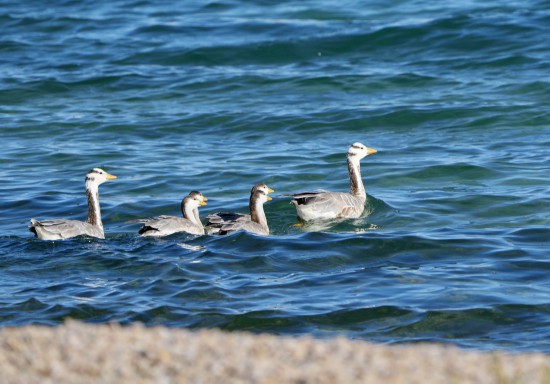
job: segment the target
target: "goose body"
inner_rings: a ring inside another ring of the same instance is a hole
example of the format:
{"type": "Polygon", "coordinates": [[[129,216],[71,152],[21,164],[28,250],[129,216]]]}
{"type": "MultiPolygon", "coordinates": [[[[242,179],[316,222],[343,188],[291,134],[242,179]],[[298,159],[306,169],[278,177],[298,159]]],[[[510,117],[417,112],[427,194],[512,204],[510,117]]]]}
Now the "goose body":
{"type": "Polygon", "coordinates": [[[205,231],[199,216],[198,207],[207,205],[207,198],[197,191],[193,191],[182,200],[181,207],[183,217],[169,216],[163,215],[149,219],[137,220],[144,223],[143,227],[139,230],[139,234],[143,236],[149,236],[160,237],[169,235],[180,232],[184,232],[195,235],[204,235],[205,231]]]}
{"type": "Polygon", "coordinates": [[[298,217],[303,221],[320,220],[328,220],[338,218],[355,218],[360,217],[364,210],[366,199],[366,192],[361,178],[360,167],[360,160],[369,155],[377,152],[375,149],[369,148],[360,143],[356,142],[349,147],[347,154],[348,171],[350,180],[350,193],[340,192],[332,192],[324,190],[317,190],[310,192],[297,193],[286,195],[293,197],[292,203],[296,208],[298,217]]]}
{"type": "Polygon", "coordinates": [[[42,240],[53,240],[66,239],[83,235],[104,239],[104,230],[101,217],[98,188],[100,184],[106,181],[116,179],[117,177],[106,172],[99,168],[94,168],[87,173],[85,181],[86,185],[86,191],[88,202],[88,216],[86,222],[76,220],[62,219],[45,220],[41,221],[32,218],[29,230],[42,240]]]}
{"type": "Polygon", "coordinates": [[[208,222],[205,227],[209,233],[215,233],[223,235],[241,230],[261,235],[269,235],[269,229],[263,206],[264,203],[273,199],[268,194],[275,191],[262,183],[256,185],[252,188],[249,203],[250,214],[233,213],[225,212],[217,213],[207,216],[208,222]]]}

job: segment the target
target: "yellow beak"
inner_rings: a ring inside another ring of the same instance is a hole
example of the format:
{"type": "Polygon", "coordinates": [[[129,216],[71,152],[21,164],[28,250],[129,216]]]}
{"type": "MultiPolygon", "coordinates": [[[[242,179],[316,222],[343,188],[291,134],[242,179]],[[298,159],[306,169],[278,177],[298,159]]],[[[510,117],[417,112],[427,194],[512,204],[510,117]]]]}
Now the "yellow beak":
{"type": "Polygon", "coordinates": [[[270,196],[266,196],[266,200],[269,201],[273,200],[272,199],[270,196]]]}
{"type": "Polygon", "coordinates": [[[110,174],[106,173],[106,179],[108,180],[112,180],[117,179],[117,176],[110,174]]]}
{"type": "Polygon", "coordinates": [[[367,153],[368,155],[372,154],[377,153],[377,150],[372,148],[367,147],[367,153]]]}
{"type": "Polygon", "coordinates": [[[207,204],[205,200],[202,201],[198,204],[201,206],[206,206],[207,204]]]}
{"type": "Polygon", "coordinates": [[[270,188],[268,188],[268,193],[272,193],[276,191],[270,188]]]}

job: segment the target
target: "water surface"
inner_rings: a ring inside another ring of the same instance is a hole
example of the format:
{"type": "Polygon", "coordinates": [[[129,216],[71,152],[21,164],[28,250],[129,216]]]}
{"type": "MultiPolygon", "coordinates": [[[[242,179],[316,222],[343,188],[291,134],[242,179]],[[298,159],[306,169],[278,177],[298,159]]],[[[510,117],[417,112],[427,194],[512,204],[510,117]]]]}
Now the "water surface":
{"type": "Polygon", "coordinates": [[[40,2],[5,2],[0,12],[0,179],[0,327],[33,324],[58,325],[70,317],[93,323],[115,322],[193,328],[216,328],[288,335],[337,336],[388,343],[435,341],[484,350],[535,351],[550,352],[549,171],[550,166],[549,58],[550,5],[549,1],[428,2],[330,1],[274,2],[268,1],[164,2],[120,0],[95,2],[57,1],[46,7],[40,2]],[[272,235],[263,237],[240,232],[226,237],[175,235],[162,239],[143,239],[136,234],[140,226],[126,221],[163,214],[178,215],[181,197],[197,189],[210,198],[201,215],[226,210],[246,212],[250,187],[262,181],[277,191],[266,209],[272,235]],[[346,148],[357,140],[380,151],[362,161],[363,178],[369,198],[362,218],[297,227],[295,210],[281,194],[321,188],[343,192],[349,187],[345,159],[346,148]],[[101,202],[107,238],[42,242],[26,230],[30,217],[85,219],[84,174],[99,165],[120,178],[101,186],[101,202]]]}

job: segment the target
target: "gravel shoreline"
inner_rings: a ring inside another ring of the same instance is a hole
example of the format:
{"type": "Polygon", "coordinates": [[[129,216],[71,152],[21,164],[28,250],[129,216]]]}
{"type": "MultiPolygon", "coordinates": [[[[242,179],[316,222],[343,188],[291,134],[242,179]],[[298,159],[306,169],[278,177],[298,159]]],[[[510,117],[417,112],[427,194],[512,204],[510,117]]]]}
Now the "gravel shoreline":
{"type": "Polygon", "coordinates": [[[212,330],[193,331],[160,327],[147,328],[141,325],[122,326],[113,324],[93,325],[71,321],[58,327],[30,326],[0,329],[0,382],[13,384],[26,383],[304,383],[539,383],[550,384],[550,354],[525,354],[487,353],[463,350],[452,346],[425,344],[390,346],[340,338],[321,340],[305,337],[296,338],[212,330]]]}

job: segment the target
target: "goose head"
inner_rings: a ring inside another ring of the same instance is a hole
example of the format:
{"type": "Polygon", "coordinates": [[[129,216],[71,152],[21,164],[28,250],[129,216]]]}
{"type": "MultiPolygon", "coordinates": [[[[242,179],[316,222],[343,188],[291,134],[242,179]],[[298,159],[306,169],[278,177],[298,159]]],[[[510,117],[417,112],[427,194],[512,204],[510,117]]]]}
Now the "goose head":
{"type": "Polygon", "coordinates": [[[197,191],[193,191],[189,193],[189,195],[184,198],[182,202],[182,210],[184,207],[188,207],[192,209],[198,208],[200,206],[205,206],[207,205],[206,201],[209,200],[204,196],[203,196],[201,192],[197,191]]]}
{"type": "Polygon", "coordinates": [[[252,188],[251,193],[251,200],[259,200],[263,203],[262,204],[268,201],[272,200],[272,198],[267,194],[275,192],[273,189],[269,188],[266,184],[262,183],[259,183],[252,188]]]}
{"type": "Polygon", "coordinates": [[[87,188],[96,187],[103,183],[107,181],[116,179],[117,176],[108,173],[100,168],[92,168],[86,175],[85,179],[87,188]]]}
{"type": "Polygon", "coordinates": [[[368,147],[361,143],[357,142],[351,145],[348,150],[347,154],[348,158],[351,158],[359,160],[367,156],[368,155],[373,154],[377,152],[377,150],[368,147]]]}

